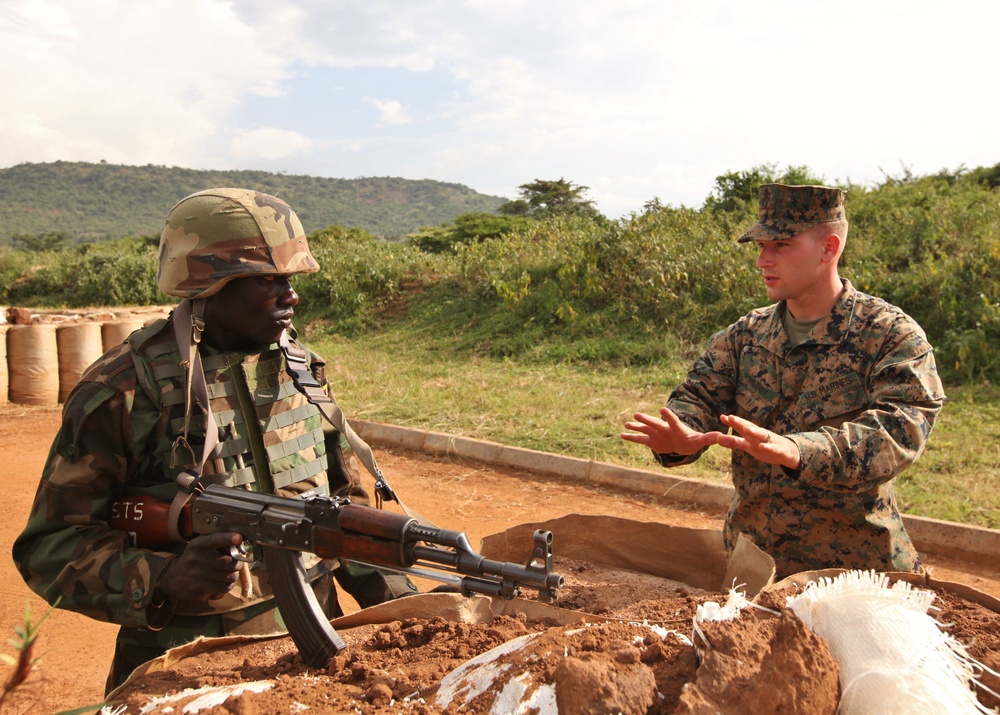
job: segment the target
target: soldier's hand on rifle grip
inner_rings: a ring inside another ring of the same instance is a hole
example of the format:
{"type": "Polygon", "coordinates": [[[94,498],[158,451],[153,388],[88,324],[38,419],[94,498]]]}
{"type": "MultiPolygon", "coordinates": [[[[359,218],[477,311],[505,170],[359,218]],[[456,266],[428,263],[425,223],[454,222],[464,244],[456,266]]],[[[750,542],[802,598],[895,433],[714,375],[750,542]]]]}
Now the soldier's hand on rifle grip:
{"type": "Polygon", "coordinates": [[[242,544],[243,538],[239,533],[224,532],[197,536],[186,543],[184,551],[165,568],[158,583],[158,591],[166,597],[178,600],[210,600],[224,596],[238,580],[241,562],[231,556],[231,548],[242,544]]]}

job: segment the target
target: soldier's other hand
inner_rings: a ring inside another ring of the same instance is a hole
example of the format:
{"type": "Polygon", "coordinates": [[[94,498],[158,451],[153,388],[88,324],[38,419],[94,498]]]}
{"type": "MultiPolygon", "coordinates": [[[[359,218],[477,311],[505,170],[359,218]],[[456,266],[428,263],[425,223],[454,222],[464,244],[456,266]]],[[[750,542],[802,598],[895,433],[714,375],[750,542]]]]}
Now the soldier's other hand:
{"type": "Polygon", "coordinates": [[[231,548],[240,545],[243,540],[241,534],[226,532],[198,536],[189,541],[181,555],[171,561],[162,573],[157,588],[165,596],[179,600],[205,600],[225,594],[238,581],[241,562],[231,556],[231,548]]]}
{"type": "Polygon", "coordinates": [[[638,412],[634,414],[633,421],[625,422],[625,428],[631,431],[620,434],[623,440],[641,444],[660,454],[671,454],[690,455],[715,442],[711,436],[697,431],[685,424],[667,407],[660,409],[660,418],[638,412]]]}
{"type": "Polygon", "coordinates": [[[713,433],[716,444],[729,449],[739,449],[768,464],[775,464],[797,470],[801,461],[798,446],[792,440],[756,425],[749,421],[734,415],[722,415],[721,421],[734,430],[736,434],[713,433]]]}

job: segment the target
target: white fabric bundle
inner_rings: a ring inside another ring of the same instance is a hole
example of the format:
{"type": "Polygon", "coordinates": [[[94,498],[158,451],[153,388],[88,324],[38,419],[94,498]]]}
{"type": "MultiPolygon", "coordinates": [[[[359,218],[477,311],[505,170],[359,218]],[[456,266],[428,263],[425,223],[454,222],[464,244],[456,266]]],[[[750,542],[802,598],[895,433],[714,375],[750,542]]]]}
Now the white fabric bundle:
{"type": "Polygon", "coordinates": [[[812,630],[826,639],[840,668],[841,696],[840,713],[846,715],[932,713],[943,715],[990,712],[977,701],[972,685],[975,663],[957,640],[941,630],[938,622],[926,614],[935,596],[934,592],[915,588],[901,580],[889,587],[888,576],[870,571],[848,571],[836,577],[809,583],[800,595],[788,598],[787,604],[812,630]]]}

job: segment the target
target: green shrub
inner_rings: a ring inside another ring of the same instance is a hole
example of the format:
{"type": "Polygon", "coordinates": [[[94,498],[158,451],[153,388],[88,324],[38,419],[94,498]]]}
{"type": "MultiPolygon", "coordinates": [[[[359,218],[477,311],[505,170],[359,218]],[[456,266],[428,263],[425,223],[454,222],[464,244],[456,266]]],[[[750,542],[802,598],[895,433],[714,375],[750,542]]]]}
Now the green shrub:
{"type": "Polygon", "coordinates": [[[84,244],[41,253],[7,250],[0,252],[0,294],[5,302],[28,307],[68,307],[146,305],[162,304],[176,300],[160,292],[156,286],[157,252],[152,238],[124,238],[95,244],[84,244]],[[21,275],[14,275],[19,267],[21,275]]]}
{"type": "Polygon", "coordinates": [[[1000,364],[993,357],[1000,345],[1000,194],[987,184],[960,176],[940,175],[903,182],[888,182],[875,190],[849,194],[851,225],[843,271],[861,290],[878,295],[905,310],[922,325],[936,351],[939,370],[950,381],[971,382],[982,380],[1000,381],[1000,364]]]}
{"type": "MultiPolygon", "coordinates": [[[[323,270],[296,279],[302,323],[346,335],[374,329],[403,315],[452,347],[490,355],[536,359],[632,363],[656,360],[667,351],[687,351],[752,308],[767,303],[752,247],[737,245],[734,239],[756,220],[756,203],[748,198],[760,182],[777,176],[774,166],[723,176],[703,209],[677,208],[650,200],[643,210],[615,221],[582,213],[497,223],[473,213],[449,228],[440,252],[430,253],[415,246],[382,241],[361,230],[333,226],[310,235],[310,245],[323,270]]],[[[922,325],[936,350],[939,368],[948,382],[1000,382],[1000,267],[1000,165],[989,169],[887,179],[877,187],[847,186],[850,230],[841,272],[859,288],[901,307],[922,325]]],[[[28,306],[153,304],[171,300],[154,289],[155,239],[130,239],[49,250],[0,250],[0,301],[28,306]]],[[[784,176],[813,181],[806,167],[791,167],[784,176]]]]}
{"type": "Polygon", "coordinates": [[[309,235],[310,248],[321,267],[320,273],[297,276],[294,284],[301,301],[300,312],[309,319],[330,325],[331,329],[351,334],[378,324],[384,317],[385,308],[406,288],[421,284],[430,258],[416,249],[402,244],[381,241],[363,231],[334,227],[309,235]]]}

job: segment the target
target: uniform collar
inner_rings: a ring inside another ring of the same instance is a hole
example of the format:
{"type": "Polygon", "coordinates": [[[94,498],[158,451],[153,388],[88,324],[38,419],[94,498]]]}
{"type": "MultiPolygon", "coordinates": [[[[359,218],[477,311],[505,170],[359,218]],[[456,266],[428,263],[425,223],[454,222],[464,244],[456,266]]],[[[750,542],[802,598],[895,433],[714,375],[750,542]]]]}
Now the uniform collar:
{"type": "MultiPolygon", "coordinates": [[[[842,342],[847,335],[854,318],[854,308],[858,293],[851,283],[845,279],[841,279],[844,288],[830,313],[818,322],[803,345],[814,344],[828,345],[842,342]]],[[[773,306],[763,328],[755,337],[756,343],[773,353],[783,355],[792,348],[783,327],[783,316],[787,308],[785,300],[773,306]]]]}

